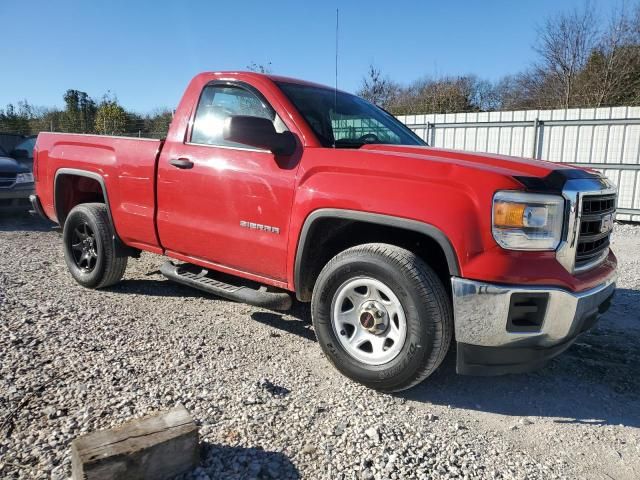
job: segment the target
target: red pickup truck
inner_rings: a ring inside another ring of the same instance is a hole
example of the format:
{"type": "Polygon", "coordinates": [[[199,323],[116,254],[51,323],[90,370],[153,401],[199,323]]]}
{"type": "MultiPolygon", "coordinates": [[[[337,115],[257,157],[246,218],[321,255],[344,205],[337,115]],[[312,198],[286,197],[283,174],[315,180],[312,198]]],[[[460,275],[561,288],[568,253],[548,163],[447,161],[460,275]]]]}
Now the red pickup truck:
{"type": "Polygon", "coordinates": [[[457,372],[484,375],[520,372],[539,367],[566,348],[607,308],[615,289],[616,259],[608,247],[616,205],[616,190],[608,180],[596,172],[535,160],[432,148],[387,112],[353,95],[299,80],[253,73],[220,72],[199,74],[188,85],[165,140],[50,133],[38,135],[33,165],[37,192],[32,198],[33,209],[63,226],[64,253],[70,273],[83,287],[100,288],[116,284],[124,274],[128,258],[143,250],[172,258],[160,268],[169,279],[231,299],[271,309],[288,309],[293,297],[309,303],[317,339],[328,358],[345,376],[382,391],[396,391],[411,387],[430,375],[441,363],[454,338],[457,344],[457,372]]]}

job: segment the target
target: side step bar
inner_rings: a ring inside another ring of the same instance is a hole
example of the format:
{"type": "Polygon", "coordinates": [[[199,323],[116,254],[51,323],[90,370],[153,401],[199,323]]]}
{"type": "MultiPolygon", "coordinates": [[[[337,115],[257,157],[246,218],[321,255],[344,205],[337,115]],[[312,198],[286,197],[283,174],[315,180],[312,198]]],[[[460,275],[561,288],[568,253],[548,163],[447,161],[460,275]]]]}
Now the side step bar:
{"type": "Polygon", "coordinates": [[[160,272],[170,280],[228,299],[272,310],[289,310],[292,305],[292,298],[286,291],[270,292],[263,286],[237,278],[238,282],[251,283],[253,286],[241,285],[234,285],[215,278],[213,274],[219,277],[234,278],[229,276],[210,271],[201,267],[190,264],[176,265],[169,261],[160,266],[160,272]]]}

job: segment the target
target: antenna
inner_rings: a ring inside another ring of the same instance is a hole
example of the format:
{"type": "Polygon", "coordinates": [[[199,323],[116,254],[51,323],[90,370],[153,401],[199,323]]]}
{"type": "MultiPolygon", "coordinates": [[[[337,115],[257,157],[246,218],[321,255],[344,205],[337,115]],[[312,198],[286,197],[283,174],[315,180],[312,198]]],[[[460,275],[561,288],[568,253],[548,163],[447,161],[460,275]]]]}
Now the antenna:
{"type": "MultiPolygon", "coordinates": [[[[334,100],[334,114],[338,113],[337,112],[337,103],[338,81],[338,44],[339,36],[338,38],[339,30],[339,10],[340,9],[336,8],[336,20],[335,43],[335,77],[334,100]]],[[[334,142],[333,146],[335,149],[335,135],[334,138],[334,142]]]]}

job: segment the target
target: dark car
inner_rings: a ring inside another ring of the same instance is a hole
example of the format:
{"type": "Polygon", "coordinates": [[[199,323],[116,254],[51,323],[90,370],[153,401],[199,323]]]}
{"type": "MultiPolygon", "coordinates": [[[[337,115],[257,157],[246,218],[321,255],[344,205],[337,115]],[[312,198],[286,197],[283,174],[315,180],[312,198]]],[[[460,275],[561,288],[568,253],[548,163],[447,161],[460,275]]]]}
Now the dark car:
{"type": "Polygon", "coordinates": [[[33,153],[36,141],[37,135],[36,135],[26,137],[17,144],[13,149],[9,151],[9,156],[21,163],[32,169],[33,163],[33,153]]]}
{"type": "Polygon", "coordinates": [[[12,210],[28,210],[30,207],[29,195],[33,193],[34,189],[34,181],[31,166],[33,162],[32,156],[34,137],[33,140],[27,139],[15,147],[12,154],[20,158],[13,158],[0,146],[0,212],[12,210]],[[24,142],[31,140],[32,149],[26,152],[24,142]]]}
{"type": "Polygon", "coordinates": [[[0,148],[3,148],[6,152],[10,152],[21,142],[27,137],[21,134],[15,133],[0,132],[0,148]]]}

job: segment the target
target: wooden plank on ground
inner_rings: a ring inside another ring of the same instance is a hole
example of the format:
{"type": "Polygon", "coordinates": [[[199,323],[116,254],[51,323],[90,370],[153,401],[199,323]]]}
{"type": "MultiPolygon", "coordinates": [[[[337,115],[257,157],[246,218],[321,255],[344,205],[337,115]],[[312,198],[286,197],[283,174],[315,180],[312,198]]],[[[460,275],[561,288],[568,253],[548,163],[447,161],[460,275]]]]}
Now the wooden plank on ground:
{"type": "Polygon", "coordinates": [[[195,468],[199,464],[198,429],[188,411],[181,405],[166,412],[134,420],[112,429],[91,433],[75,439],[72,443],[73,480],[98,480],[131,479],[157,480],[170,478],[195,468]]]}

